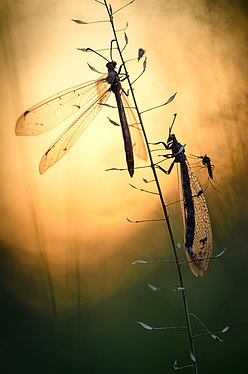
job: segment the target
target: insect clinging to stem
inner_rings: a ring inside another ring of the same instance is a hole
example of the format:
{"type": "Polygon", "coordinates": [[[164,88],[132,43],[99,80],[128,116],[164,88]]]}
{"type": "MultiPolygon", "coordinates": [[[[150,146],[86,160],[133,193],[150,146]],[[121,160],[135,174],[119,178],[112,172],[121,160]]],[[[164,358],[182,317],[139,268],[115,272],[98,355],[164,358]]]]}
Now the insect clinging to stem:
{"type": "Polygon", "coordinates": [[[163,144],[166,150],[171,150],[171,154],[164,155],[165,158],[175,158],[167,171],[159,165],[156,166],[165,173],[170,174],[175,164],[176,163],[180,165],[179,179],[179,191],[184,230],[184,242],[187,260],[191,270],[195,276],[203,275],[207,269],[212,252],[212,233],[210,217],[203,189],[201,187],[187,160],[185,153],[185,149],[183,145],[179,143],[175,135],[171,133],[176,116],[175,114],[172,124],[169,129],[169,135],[166,143],[162,142],[158,142],[153,144],[163,144]]]}
{"type": "MultiPolygon", "coordinates": [[[[123,65],[121,65],[118,72],[116,70],[116,62],[112,60],[110,61],[92,49],[88,48],[85,50],[93,52],[107,60],[107,65],[108,73],[100,76],[97,80],[87,82],[65,90],[54,95],[25,111],[19,118],[16,124],[16,135],[28,136],[29,135],[39,135],[48,131],[54,128],[67,119],[74,115],[72,121],[69,125],[48,149],[41,159],[39,167],[40,174],[42,174],[65,155],[96,116],[113,91],[115,96],[121,125],[128,170],[131,177],[134,175],[134,161],[133,152],[143,160],[147,160],[146,148],[144,143],[142,131],[135,114],[121,84],[120,72],[123,65]],[[130,119],[128,124],[127,116],[130,119]]],[[[115,40],[111,42],[111,58],[112,56],[112,44],[115,40]]]]}

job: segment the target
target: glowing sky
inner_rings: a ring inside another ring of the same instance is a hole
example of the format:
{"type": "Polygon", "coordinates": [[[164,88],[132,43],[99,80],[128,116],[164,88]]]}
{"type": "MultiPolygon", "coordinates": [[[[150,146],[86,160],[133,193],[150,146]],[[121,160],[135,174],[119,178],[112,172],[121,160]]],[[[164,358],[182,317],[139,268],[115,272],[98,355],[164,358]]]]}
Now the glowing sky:
{"type": "MultiPolygon", "coordinates": [[[[116,113],[105,108],[65,158],[41,176],[37,171],[40,158],[61,131],[60,127],[43,135],[27,138],[16,138],[14,131],[17,118],[29,107],[63,89],[98,77],[87,67],[87,61],[100,71],[105,71],[105,62],[96,56],[76,51],[77,47],[108,48],[113,35],[107,23],[80,25],[70,22],[71,18],[87,21],[106,19],[104,7],[94,1],[6,1],[1,3],[1,182],[1,240],[11,255],[7,262],[6,281],[11,290],[28,302],[45,306],[42,297],[24,291],[26,283],[31,279],[37,281],[46,279],[50,272],[56,287],[57,296],[63,307],[67,303],[64,289],[71,293],[75,286],[68,279],[68,273],[71,277],[79,270],[96,272],[101,263],[113,254],[120,253],[119,262],[115,260],[112,280],[99,287],[99,294],[91,298],[95,300],[110,294],[131,279],[118,279],[118,271],[123,260],[130,264],[134,260],[132,251],[142,247],[149,254],[148,233],[142,235],[143,227],[128,224],[124,217],[143,218],[161,215],[157,198],[134,190],[127,185],[131,183],[144,188],[141,177],[152,178],[149,170],[137,171],[132,181],[126,173],[104,171],[109,167],[126,167],[120,129],[110,124],[106,116],[117,119],[116,113]],[[22,280],[16,285],[16,277],[22,280]]],[[[229,187],[230,180],[247,177],[245,161],[247,132],[246,122],[247,118],[247,17],[242,2],[230,3],[226,1],[211,2],[203,0],[173,1],[138,1],[116,14],[116,24],[120,29],[128,22],[129,44],[125,51],[125,59],[136,57],[138,48],[145,48],[148,61],[147,70],[135,87],[135,93],[141,110],[161,104],[177,91],[176,99],[168,107],[147,113],[143,118],[150,141],[165,140],[174,112],[179,113],[175,130],[180,141],[187,144],[187,153],[202,154],[209,153],[214,161],[216,180],[226,188],[225,199],[235,204],[241,189],[234,191],[229,187]]],[[[162,183],[170,197],[175,193],[177,186],[175,178],[166,179],[162,175],[162,183]]],[[[135,62],[129,65],[130,73],[134,79],[140,72],[143,65],[135,62]]],[[[149,226],[150,233],[156,232],[156,244],[162,236],[157,228],[149,226]]],[[[222,212],[220,208],[215,217],[224,228],[222,212]]],[[[117,0],[112,2],[113,9],[118,9],[125,1],[117,0]]],[[[221,197],[216,195],[209,200],[218,204],[221,197]]],[[[124,44],[123,32],[118,35],[124,44]]],[[[144,164],[137,160],[137,165],[144,164]]]]}

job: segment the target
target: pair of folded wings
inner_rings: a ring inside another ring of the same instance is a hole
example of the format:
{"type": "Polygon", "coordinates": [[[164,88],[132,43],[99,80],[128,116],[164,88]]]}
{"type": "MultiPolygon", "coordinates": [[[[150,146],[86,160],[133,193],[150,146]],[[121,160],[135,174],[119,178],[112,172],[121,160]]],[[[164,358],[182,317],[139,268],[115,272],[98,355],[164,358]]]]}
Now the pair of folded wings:
{"type": "MultiPolygon", "coordinates": [[[[39,169],[42,175],[46,170],[57,162],[67,153],[83,132],[93,120],[108,99],[111,93],[110,86],[106,80],[106,76],[102,76],[97,80],[84,83],[73,87],[56,94],[49,98],[32,107],[21,115],[16,124],[16,135],[21,136],[38,135],[46,132],[54,128],[73,115],[73,120],[69,125],[48,149],[41,159],[39,169]]],[[[126,95],[123,92],[121,95],[125,109],[131,135],[134,153],[140,158],[146,160],[147,156],[146,150],[141,129],[134,112],[126,95]]]]}

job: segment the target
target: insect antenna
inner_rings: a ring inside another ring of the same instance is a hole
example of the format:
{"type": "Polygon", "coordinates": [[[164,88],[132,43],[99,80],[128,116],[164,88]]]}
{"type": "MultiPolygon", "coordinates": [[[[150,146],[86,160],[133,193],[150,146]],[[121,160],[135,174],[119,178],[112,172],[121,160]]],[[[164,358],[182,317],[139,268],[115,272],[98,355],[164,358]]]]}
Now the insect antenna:
{"type": "Polygon", "coordinates": [[[98,52],[98,51],[91,48],[88,48],[84,49],[79,49],[86,52],[92,52],[96,54],[104,59],[108,62],[110,61],[104,56],[98,52]]]}
{"type": "Polygon", "coordinates": [[[169,128],[169,137],[170,137],[174,123],[176,119],[177,115],[177,113],[175,113],[174,116],[171,126],[169,128]]]}
{"type": "Polygon", "coordinates": [[[113,45],[114,41],[116,44],[116,39],[112,39],[114,40],[111,40],[110,47],[110,60],[113,61],[113,48],[114,50],[113,45]]]}

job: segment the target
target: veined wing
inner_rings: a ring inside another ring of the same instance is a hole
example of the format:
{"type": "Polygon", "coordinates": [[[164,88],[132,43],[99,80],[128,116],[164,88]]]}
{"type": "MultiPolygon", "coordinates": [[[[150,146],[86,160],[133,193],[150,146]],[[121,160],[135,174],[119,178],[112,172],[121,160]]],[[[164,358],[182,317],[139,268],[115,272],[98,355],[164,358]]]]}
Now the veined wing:
{"type": "MultiPolygon", "coordinates": [[[[195,220],[194,237],[191,253],[187,251],[186,252],[187,259],[192,272],[196,276],[202,275],[207,270],[209,262],[212,252],[212,234],[211,223],[210,219],[207,205],[205,197],[202,189],[196,177],[187,162],[190,180],[190,185],[193,199],[194,207],[194,218],[195,220]]],[[[182,187],[182,180],[180,180],[179,185],[180,196],[185,236],[186,236],[187,224],[186,220],[188,219],[185,213],[183,194],[182,187]]],[[[179,178],[182,179],[182,176],[179,178]]]]}
{"type": "Polygon", "coordinates": [[[106,90],[108,86],[106,79],[106,75],[102,75],[98,80],[91,81],[69,88],[54,95],[32,107],[23,113],[18,120],[16,124],[16,135],[26,136],[31,135],[38,135],[46,132],[54,128],[83,107],[97,95],[99,94],[100,87],[102,86],[101,90],[106,90]]]}
{"type": "Polygon", "coordinates": [[[143,133],[137,118],[134,111],[131,106],[131,104],[127,96],[122,91],[121,98],[122,98],[125,109],[125,111],[127,118],[131,135],[133,150],[136,156],[146,161],[147,159],[147,153],[146,148],[143,137],[143,133]]]}
{"type": "Polygon", "coordinates": [[[42,175],[47,169],[53,165],[58,161],[65,155],[87,127],[93,120],[109,97],[112,92],[108,89],[109,85],[106,81],[106,84],[102,84],[99,88],[98,96],[93,100],[86,109],[80,111],[80,113],[58,138],[54,142],[43,156],[40,162],[39,170],[42,175]]]}

